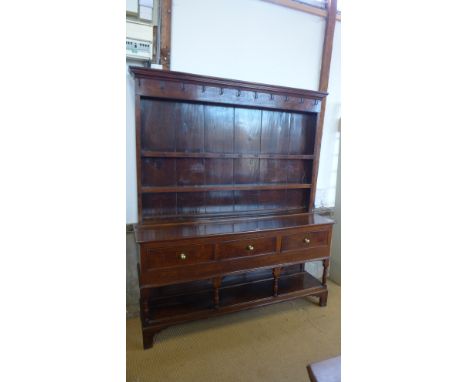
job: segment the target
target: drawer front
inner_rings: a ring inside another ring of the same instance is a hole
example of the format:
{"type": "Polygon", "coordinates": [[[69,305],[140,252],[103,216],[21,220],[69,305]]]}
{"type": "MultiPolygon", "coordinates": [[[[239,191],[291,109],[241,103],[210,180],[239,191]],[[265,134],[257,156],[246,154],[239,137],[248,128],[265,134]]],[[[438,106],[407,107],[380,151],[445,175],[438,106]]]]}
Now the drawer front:
{"type": "Polygon", "coordinates": [[[150,247],[145,250],[142,257],[142,270],[144,271],[150,269],[198,264],[208,262],[214,260],[214,253],[212,245],[186,245],[188,246],[166,247],[150,247]]]}
{"type": "Polygon", "coordinates": [[[141,274],[141,284],[145,286],[158,286],[176,284],[196,280],[205,280],[213,277],[225,275],[237,272],[245,272],[254,268],[259,269],[301,263],[316,259],[322,259],[329,256],[329,246],[319,246],[308,250],[294,251],[290,251],[279,254],[274,253],[266,254],[263,256],[243,257],[233,258],[226,261],[215,261],[197,265],[191,265],[184,267],[178,267],[156,268],[148,271],[141,274]]]}
{"type": "Polygon", "coordinates": [[[270,237],[268,238],[258,238],[246,239],[220,243],[218,249],[218,259],[224,259],[235,258],[249,256],[253,256],[261,254],[270,254],[276,252],[276,237],[270,237]]]}
{"type": "Polygon", "coordinates": [[[311,232],[306,232],[298,234],[286,235],[282,237],[281,251],[285,251],[306,249],[315,247],[320,246],[328,246],[328,239],[329,231],[313,231],[311,232]]]}

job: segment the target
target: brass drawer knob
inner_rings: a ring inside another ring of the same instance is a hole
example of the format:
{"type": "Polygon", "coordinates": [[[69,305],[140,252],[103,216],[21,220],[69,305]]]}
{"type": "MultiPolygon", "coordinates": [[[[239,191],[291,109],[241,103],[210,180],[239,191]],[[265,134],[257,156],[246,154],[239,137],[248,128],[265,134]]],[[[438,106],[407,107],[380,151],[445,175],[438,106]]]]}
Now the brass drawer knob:
{"type": "Polygon", "coordinates": [[[310,239],[308,238],[304,238],[304,240],[303,240],[305,244],[309,244],[310,243],[310,239]]]}
{"type": "Polygon", "coordinates": [[[181,252],[180,257],[181,260],[185,260],[187,258],[186,254],[182,253],[181,252]]]}
{"type": "Polygon", "coordinates": [[[245,248],[249,251],[253,251],[254,250],[254,246],[253,245],[249,245],[245,248]]]}

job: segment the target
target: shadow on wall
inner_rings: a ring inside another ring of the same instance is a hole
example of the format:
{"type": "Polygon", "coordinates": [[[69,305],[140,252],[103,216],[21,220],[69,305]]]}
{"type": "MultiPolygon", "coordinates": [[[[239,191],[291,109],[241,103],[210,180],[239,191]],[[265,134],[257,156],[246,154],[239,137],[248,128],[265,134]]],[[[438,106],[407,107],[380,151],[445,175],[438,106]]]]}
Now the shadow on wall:
{"type": "Polygon", "coordinates": [[[134,235],[133,229],[133,225],[129,224],[127,225],[126,240],[126,296],[127,314],[127,318],[134,317],[139,314],[139,289],[137,269],[138,257],[137,246],[134,235]]]}
{"type": "Polygon", "coordinates": [[[330,273],[330,279],[339,285],[341,285],[341,151],[340,149],[338,158],[337,179],[336,187],[335,208],[335,217],[334,215],[335,224],[333,230],[333,234],[331,246],[330,273]]]}

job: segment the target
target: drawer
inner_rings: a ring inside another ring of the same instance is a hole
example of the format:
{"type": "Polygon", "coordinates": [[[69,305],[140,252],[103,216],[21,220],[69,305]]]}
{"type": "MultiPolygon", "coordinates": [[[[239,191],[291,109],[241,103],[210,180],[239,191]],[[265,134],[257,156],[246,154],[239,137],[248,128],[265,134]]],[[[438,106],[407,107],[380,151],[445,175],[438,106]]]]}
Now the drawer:
{"type": "Polygon", "coordinates": [[[147,287],[152,286],[159,286],[177,284],[197,280],[204,280],[223,275],[226,275],[238,272],[246,272],[253,269],[270,268],[287,264],[297,264],[318,259],[323,259],[329,257],[329,246],[317,246],[306,250],[288,251],[279,254],[275,253],[271,253],[257,256],[248,256],[232,258],[221,261],[212,261],[201,264],[197,264],[185,266],[158,268],[154,268],[141,273],[140,278],[140,284],[147,287]]]}
{"type": "Polygon", "coordinates": [[[219,243],[218,259],[223,259],[257,255],[262,254],[276,253],[276,237],[270,237],[268,238],[259,238],[245,239],[227,242],[219,243]]]}
{"type": "Polygon", "coordinates": [[[320,246],[328,246],[328,237],[329,231],[313,231],[311,232],[307,232],[296,234],[290,235],[286,235],[282,237],[281,251],[285,251],[305,249],[320,246]]]}
{"type": "Polygon", "coordinates": [[[187,246],[165,247],[148,247],[143,251],[142,262],[142,271],[155,268],[159,268],[190,265],[208,262],[214,259],[213,245],[185,245],[187,246]]]}

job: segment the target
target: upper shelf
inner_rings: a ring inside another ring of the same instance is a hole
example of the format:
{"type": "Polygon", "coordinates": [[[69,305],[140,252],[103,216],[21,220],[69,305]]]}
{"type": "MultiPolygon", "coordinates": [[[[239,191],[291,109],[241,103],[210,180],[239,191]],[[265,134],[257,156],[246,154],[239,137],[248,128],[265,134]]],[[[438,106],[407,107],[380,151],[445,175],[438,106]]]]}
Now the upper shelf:
{"type": "Polygon", "coordinates": [[[237,159],[278,159],[301,160],[310,160],[314,159],[314,155],[305,155],[283,154],[255,154],[233,153],[223,153],[201,152],[164,152],[149,150],[141,150],[141,157],[169,158],[214,158],[237,159]]]}
{"type": "Polygon", "coordinates": [[[179,72],[158,70],[138,67],[129,67],[130,71],[136,79],[135,90],[137,96],[148,97],[159,97],[169,99],[185,100],[223,104],[240,105],[273,109],[292,110],[306,112],[320,112],[321,102],[327,93],[309,90],[226,79],[179,72]]]}

